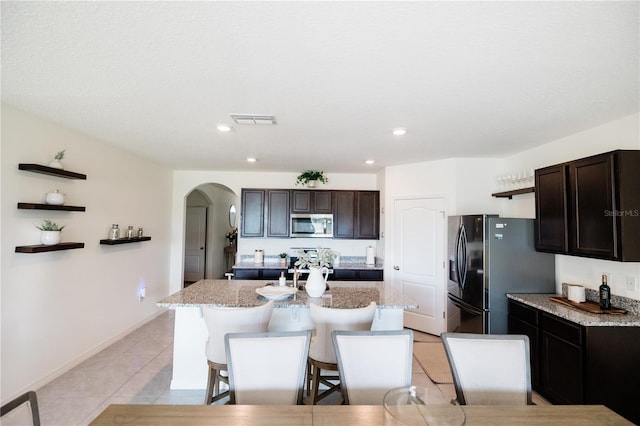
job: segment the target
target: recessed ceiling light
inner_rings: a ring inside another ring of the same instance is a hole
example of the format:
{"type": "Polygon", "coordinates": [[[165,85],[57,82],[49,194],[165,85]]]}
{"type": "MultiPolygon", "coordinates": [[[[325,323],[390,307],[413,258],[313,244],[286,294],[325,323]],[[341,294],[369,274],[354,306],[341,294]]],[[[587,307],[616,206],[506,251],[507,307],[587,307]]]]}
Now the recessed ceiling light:
{"type": "Polygon", "coordinates": [[[232,127],[228,125],[223,123],[220,123],[216,125],[217,129],[217,130],[223,132],[227,132],[231,131],[232,127]]]}
{"type": "Polygon", "coordinates": [[[366,160],[365,163],[369,165],[373,164],[376,162],[373,160],[366,160]]]}
{"type": "Polygon", "coordinates": [[[248,162],[252,163],[257,161],[257,159],[253,157],[247,157],[246,161],[247,159],[247,163],[248,162]]]}
{"type": "Polygon", "coordinates": [[[397,128],[393,129],[393,135],[397,136],[401,136],[406,134],[406,129],[402,128],[397,128]]]}

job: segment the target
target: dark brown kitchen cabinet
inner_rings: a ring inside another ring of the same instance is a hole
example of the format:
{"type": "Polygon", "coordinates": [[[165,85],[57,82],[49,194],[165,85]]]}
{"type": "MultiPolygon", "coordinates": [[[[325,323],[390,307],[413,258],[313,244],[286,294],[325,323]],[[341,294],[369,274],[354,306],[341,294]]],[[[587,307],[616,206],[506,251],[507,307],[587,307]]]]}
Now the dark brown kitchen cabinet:
{"type": "Polygon", "coordinates": [[[333,274],[329,276],[331,280],[344,281],[383,281],[383,271],[376,269],[377,270],[369,269],[334,269],[333,274]]]}
{"type": "Polygon", "coordinates": [[[292,198],[291,203],[291,213],[301,213],[332,214],[332,191],[299,190],[292,190],[291,193],[292,198]]]}
{"type": "Polygon", "coordinates": [[[355,195],[355,215],[354,238],[357,239],[379,239],[379,191],[358,191],[355,195]]]}
{"type": "Polygon", "coordinates": [[[334,191],[334,238],[354,239],[355,206],[355,191],[334,191]]]}
{"type": "Polygon", "coordinates": [[[278,237],[289,238],[289,226],[290,222],[289,209],[289,198],[290,192],[287,190],[267,190],[267,199],[268,203],[266,215],[267,215],[267,237],[278,237]]]}
{"type": "Polygon", "coordinates": [[[264,237],[265,199],[265,190],[259,189],[242,189],[241,196],[241,222],[240,233],[242,237],[264,237]]]}
{"type": "Polygon", "coordinates": [[[379,239],[379,191],[334,191],[334,238],[357,239],[379,239]]]}
{"type": "Polygon", "coordinates": [[[243,189],[241,197],[241,237],[264,237],[266,232],[266,237],[289,237],[289,190],[249,189],[243,189]]]}
{"type": "Polygon", "coordinates": [[[508,334],[519,334],[528,336],[530,343],[530,361],[532,386],[537,389],[540,383],[539,376],[539,356],[538,351],[539,343],[538,312],[537,310],[528,306],[514,302],[510,302],[508,306],[508,334]]]}
{"type": "Polygon", "coordinates": [[[281,276],[282,272],[288,280],[292,280],[292,275],[288,273],[286,268],[279,269],[271,268],[237,268],[233,270],[234,272],[234,279],[241,280],[267,280],[272,279],[276,280],[281,276]]]}
{"type": "Polygon", "coordinates": [[[539,364],[541,368],[540,375],[540,381],[546,396],[551,399],[557,404],[584,404],[584,384],[583,380],[585,373],[583,362],[583,338],[584,327],[569,322],[542,312],[541,314],[540,357],[539,364]]]}
{"type": "Polygon", "coordinates": [[[640,327],[612,326],[585,326],[513,300],[509,300],[508,309],[508,329],[510,334],[526,334],[530,340],[532,376],[532,388],[552,404],[603,404],[636,424],[640,424],[640,407],[637,403],[637,384],[640,380],[640,370],[637,366],[637,361],[640,357],[640,327]]]}
{"type": "Polygon", "coordinates": [[[536,214],[535,233],[536,249],[540,251],[549,251],[559,253],[568,253],[567,193],[566,188],[566,165],[556,165],[535,171],[536,214]]]}
{"type": "Polygon", "coordinates": [[[536,170],[536,250],[621,261],[640,261],[640,216],[640,151],[628,150],[619,150],[536,170]]]}

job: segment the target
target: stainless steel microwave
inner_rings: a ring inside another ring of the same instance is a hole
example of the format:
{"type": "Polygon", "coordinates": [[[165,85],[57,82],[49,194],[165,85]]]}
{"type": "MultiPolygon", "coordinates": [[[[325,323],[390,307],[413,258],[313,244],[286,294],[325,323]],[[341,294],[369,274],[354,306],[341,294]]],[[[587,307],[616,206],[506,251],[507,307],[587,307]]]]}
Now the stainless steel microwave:
{"type": "Polygon", "coordinates": [[[290,237],[314,237],[333,238],[333,214],[290,214],[290,237]]]}

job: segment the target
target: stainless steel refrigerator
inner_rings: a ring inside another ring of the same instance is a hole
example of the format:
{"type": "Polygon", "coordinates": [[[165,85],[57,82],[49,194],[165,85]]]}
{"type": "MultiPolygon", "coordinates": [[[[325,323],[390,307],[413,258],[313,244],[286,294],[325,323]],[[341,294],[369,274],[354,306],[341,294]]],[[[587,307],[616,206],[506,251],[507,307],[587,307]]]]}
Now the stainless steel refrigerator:
{"type": "Polygon", "coordinates": [[[450,216],[448,220],[448,259],[449,267],[447,317],[447,330],[451,332],[479,333],[484,334],[507,334],[507,293],[555,293],[555,255],[548,253],[536,252],[534,248],[534,219],[502,218],[495,215],[466,215],[464,216],[450,216]]]}

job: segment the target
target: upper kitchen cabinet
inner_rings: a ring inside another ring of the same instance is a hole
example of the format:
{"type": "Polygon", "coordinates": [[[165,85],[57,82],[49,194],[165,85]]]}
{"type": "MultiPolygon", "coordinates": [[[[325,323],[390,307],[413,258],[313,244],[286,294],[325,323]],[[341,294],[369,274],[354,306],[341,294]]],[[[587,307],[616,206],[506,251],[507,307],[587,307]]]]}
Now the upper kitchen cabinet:
{"type": "Polygon", "coordinates": [[[242,189],[241,198],[241,237],[265,237],[265,230],[267,237],[289,237],[289,200],[290,190],[252,189],[242,189]]]}
{"type": "Polygon", "coordinates": [[[354,237],[355,205],[355,191],[334,191],[334,238],[353,239],[354,237]]]}
{"type": "Polygon", "coordinates": [[[332,214],[332,191],[294,190],[290,192],[292,197],[291,204],[291,213],[332,214]]]}
{"type": "Polygon", "coordinates": [[[560,253],[568,252],[567,194],[566,165],[562,164],[535,170],[536,214],[536,224],[535,229],[536,249],[540,251],[548,251],[560,253]]]}
{"type": "Polygon", "coordinates": [[[379,191],[334,191],[334,238],[355,239],[379,239],[379,191]]]}
{"type": "Polygon", "coordinates": [[[265,199],[265,190],[261,189],[242,189],[241,194],[241,237],[264,237],[265,199]]]}
{"type": "Polygon", "coordinates": [[[267,190],[267,237],[280,237],[289,238],[290,212],[290,190],[267,190]]]}
{"type": "Polygon", "coordinates": [[[626,261],[640,261],[640,214],[640,151],[618,150],[542,169],[536,171],[536,246],[538,250],[611,260],[626,261]]]}
{"type": "Polygon", "coordinates": [[[356,212],[354,229],[355,233],[354,238],[359,239],[379,239],[379,191],[357,191],[355,199],[355,208],[356,212]]]}

